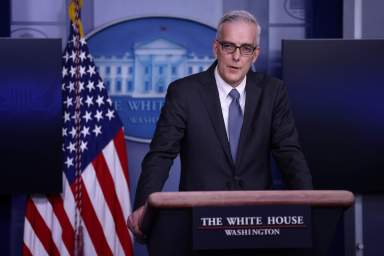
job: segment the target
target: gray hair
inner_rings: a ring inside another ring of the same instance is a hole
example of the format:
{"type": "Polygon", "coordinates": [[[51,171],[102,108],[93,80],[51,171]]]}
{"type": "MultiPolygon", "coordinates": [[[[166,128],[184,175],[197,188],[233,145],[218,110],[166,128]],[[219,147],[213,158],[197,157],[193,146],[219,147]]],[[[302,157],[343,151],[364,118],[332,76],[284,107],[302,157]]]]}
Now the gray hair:
{"type": "Polygon", "coordinates": [[[258,22],[254,16],[250,13],[248,11],[242,10],[232,10],[234,11],[227,12],[219,21],[216,35],[216,39],[219,39],[222,32],[222,25],[225,23],[230,22],[241,21],[249,23],[255,24],[256,28],[256,46],[260,46],[260,40],[261,28],[258,22]]]}

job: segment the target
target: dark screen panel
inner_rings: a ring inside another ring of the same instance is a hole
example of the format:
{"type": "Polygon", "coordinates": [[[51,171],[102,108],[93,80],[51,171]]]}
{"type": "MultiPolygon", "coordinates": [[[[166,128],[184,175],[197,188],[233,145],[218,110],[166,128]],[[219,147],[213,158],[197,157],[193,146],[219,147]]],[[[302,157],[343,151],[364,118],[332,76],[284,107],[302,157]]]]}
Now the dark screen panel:
{"type": "Polygon", "coordinates": [[[0,1],[0,37],[9,37],[10,35],[10,27],[11,15],[10,0],[4,0],[0,1]]]}
{"type": "Polygon", "coordinates": [[[1,163],[0,180],[0,193],[52,193],[61,191],[61,129],[62,125],[61,92],[61,39],[0,39],[0,117],[1,121],[0,128],[0,159],[1,163]]]}
{"type": "Polygon", "coordinates": [[[384,40],[288,40],[283,42],[283,78],[287,85],[299,132],[301,142],[305,151],[313,176],[315,188],[322,189],[348,189],[352,191],[364,193],[384,191],[384,74],[384,40]]]}

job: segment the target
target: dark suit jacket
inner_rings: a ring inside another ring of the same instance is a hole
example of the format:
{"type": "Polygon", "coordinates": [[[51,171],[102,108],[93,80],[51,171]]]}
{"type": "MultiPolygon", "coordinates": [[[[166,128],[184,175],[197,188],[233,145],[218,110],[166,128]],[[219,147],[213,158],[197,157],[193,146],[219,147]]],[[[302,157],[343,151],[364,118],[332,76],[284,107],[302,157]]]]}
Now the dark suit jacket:
{"type": "Polygon", "coordinates": [[[289,188],[300,189],[311,189],[312,185],[310,172],[298,141],[298,137],[291,110],[288,103],[287,89],[280,80],[271,77],[260,73],[247,72],[246,97],[243,126],[241,132],[236,162],[232,160],[221,109],[218,91],[214,76],[215,62],[208,70],[176,81],[170,84],[153,139],[150,145],[150,150],[142,162],[142,171],[139,180],[135,203],[135,208],[141,206],[150,194],[161,190],[168,176],[170,168],[175,157],[180,153],[181,165],[181,173],[179,189],[183,191],[230,190],[263,190],[271,187],[271,174],[270,157],[272,153],[282,173],[283,178],[289,188]]]}

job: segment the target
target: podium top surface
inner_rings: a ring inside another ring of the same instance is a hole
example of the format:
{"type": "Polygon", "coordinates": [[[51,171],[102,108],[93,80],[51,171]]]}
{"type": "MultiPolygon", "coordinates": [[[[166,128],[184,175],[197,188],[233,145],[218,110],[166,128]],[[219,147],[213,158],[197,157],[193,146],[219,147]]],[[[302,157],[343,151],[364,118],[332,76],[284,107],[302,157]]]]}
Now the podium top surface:
{"type": "Polygon", "coordinates": [[[150,195],[148,199],[148,206],[151,208],[186,208],[212,206],[230,206],[253,205],[306,205],[322,207],[350,207],[354,201],[354,196],[351,192],[343,190],[274,190],[272,191],[205,191],[183,192],[157,192],[150,195]]]}

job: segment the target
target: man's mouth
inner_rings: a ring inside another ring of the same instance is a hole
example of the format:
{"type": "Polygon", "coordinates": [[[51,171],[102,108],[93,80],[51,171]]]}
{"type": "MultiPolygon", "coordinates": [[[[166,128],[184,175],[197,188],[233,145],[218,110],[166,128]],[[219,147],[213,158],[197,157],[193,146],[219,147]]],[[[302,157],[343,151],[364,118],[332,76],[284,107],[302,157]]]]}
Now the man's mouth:
{"type": "Polygon", "coordinates": [[[229,69],[234,70],[240,70],[240,67],[232,66],[228,66],[229,69]]]}

